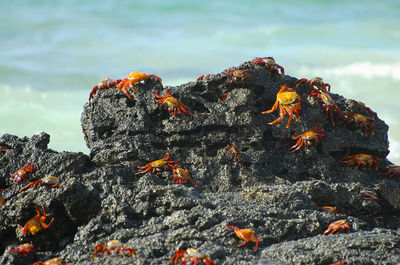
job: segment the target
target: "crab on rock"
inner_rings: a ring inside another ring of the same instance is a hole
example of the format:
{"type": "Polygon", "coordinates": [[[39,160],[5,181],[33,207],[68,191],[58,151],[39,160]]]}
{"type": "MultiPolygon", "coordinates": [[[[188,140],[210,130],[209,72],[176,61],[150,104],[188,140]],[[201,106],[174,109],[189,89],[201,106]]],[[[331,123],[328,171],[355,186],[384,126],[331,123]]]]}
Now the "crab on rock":
{"type": "Polygon", "coordinates": [[[291,88],[287,87],[286,85],[282,85],[276,97],[276,101],[271,109],[261,113],[264,114],[271,113],[276,110],[279,105],[279,110],[280,116],[279,118],[269,123],[271,125],[283,120],[286,114],[290,116],[289,117],[286,128],[288,128],[292,119],[294,114],[297,123],[301,107],[301,99],[299,94],[291,88]]]}
{"type": "Polygon", "coordinates": [[[324,133],[324,130],[319,128],[317,124],[313,129],[307,131],[299,135],[292,135],[292,140],[298,139],[295,145],[290,148],[294,150],[292,150],[292,153],[300,149],[305,146],[311,146],[312,144],[312,140],[315,140],[315,144],[319,144],[319,137],[323,137],[324,136],[323,131],[324,133]]]}
{"type": "Polygon", "coordinates": [[[348,156],[345,157],[338,161],[347,165],[344,167],[347,167],[356,164],[356,170],[361,164],[364,168],[365,167],[371,168],[374,164],[376,168],[377,171],[379,167],[378,162],[383,159],[374,157],[371,155],[362,153],[360,154],[359,154],[348,156]]]}
{"type": "Polygon", "coordinates": [[[243,82],[247,79],[253,79],[253,78],[249,73],[248,74],[249,70],[240,70],[228,69],[228,72],[222,76],[228,77],[232,77],[229,83],[230,86],[233,82],[243,82]]]}
{"type": "Polygon", "coordinates": [[[396,165],[389,165],[386,167],[386,171],[385,174],[389,177],[399,177],[400,175],[400,166],[396,165]]]}
{"type": "Polygon", "coordinates": [[[115,87],[117,87],[120,82],[123,81],[120,79],[114,80],[107,78],[103,78],[105,79],[100,80],[98,84],[99,85],[94,86],[91,92],[90,91],[89,101],[93,98],[94,94],[98,91],[96,90],[102,90],[109,89],[115,87]]]}
{"type": "Polygon", "coordinates": [[[363,198],[373,201],[377,202],[380,201],[376,196],[376,193],[371,191],[365,190],[360,190],[360,194],[363,198]]]}
{"type": "Polygon", "coordinates": [[[29,234],[34,235],[36,234],[43,229],[48,229],[54,220],[54,218],[52,218],[50,222],[47,224],[45,223],[46,217],[46,213],[43,205],[42,208],[43,216],[41,216],[39,209],[36,207],[37,214],[32,218],[28,221],[26,223],[23,227],[19,225],[18,226],[24,236],[29,235],[29,234]]]}
{"type": "Polygon", "coordinates": [[[260,242],[258,238],[253,235],[255,235],[255,231],[250,229],[240,229],[236,226],[226,226],[226,228],[230,228],[234,229],[234,231],[237,237],[243,240],[245,240],[236,247],[240,247],[247,243],[248,243],[251,241],[256,243],[254,250],[254,252],[256,252],[258,248],[260,242]]]}
{"type": "Polygon", "coordinates": [[[311,89],[311,87],[315,86],[316,87],[320,90],[325,91],[330,91],[330,84],[326,83],[324,83],[322,78],[320,77],[314,77],[314,78],[309,80],[305,78],[300,79],[296,81],[296,87],[305,82],[308,84],[308,88],[311,89]]]}
{"type": "Polygon", "coordinates": [[[375,133],[375,125],[371,122],[375,120],[374,119],[366,116],[349,111],[347,111],[343,113],[346,121],[347,121],[347,124],[352,123],[353,123],[357,126],[360,126],[365,128],[365,135],[368,135],[369,130],[371,130],[371,134],[374,135],[375,133]]]}
{"type": "Polygon", "coordinates": [[[183,184],[188,182],[189,181],[194,185],[198,186],[199,184],[194,181],[188,169],[184,169],[178,166],[179,165],[175,165],[172,167],[173,179],[173,185],[174,183],[179,184],[183,184]]]}
{"type": "Polygon", "coordinates": [[[13,184],[17,184],[20,183],[23,179],[24,181],[26,176],[29,172],[33,172],[36,168],[36,166],[27,162],[26,165],[14,173],[12,174],[11,172],[10,175],[14,178],[9,178],[15,183],[13,184]]]}
{"type": "Polygon", "coordinates": [[[44,261],[39,261],[35,263],[31,264],[32,265],[71,265],[69,264],[65,264],[63,263],[63,259],[59,257],[57,257],[52,259],[42,262],[44,261]]]}
{"type": "Polygon", "coordinates": [[[155,98],[156,96],[155,102],[158,104],[168,108],[169,115],[170,114],[172,114],[172,110],[176,119],[177,117],[177,112],[183,116],[187,119],[189,118],[184,114],[186,113],[194,116],[198,116],[195,114],[188,111],[191,110],[191,109],[178,100],[169,93],[170,88],[168,88],[165,92],[165,96],[163,96],[159,95],[157,91],[155,91],[155,98]]]}
{"type": "Polygon", "coordinates": [[[252,59],[252,64],[263,66],[265,66],[270,73],[275,72],[279,76],[283,76],[284,74],[284,68],[276,63],[274,59],[272,58],[257,58],[259,57],[252,59]]]}
{"type": "Polygon", "coordinates": [[[330,117],[333,126],[335,126],[333,114],[336,113],[340,116],[338,117],[343,117],[343,113],[342,112],[337,106],[334,100],[330,97],[329,92],[325,91],[327,90],[320,91],[317,89],[313,89],[310,93],[309,97],[314,96],[315,96],[323,102],[322,108],[325,110],[326,114],[326,118],[330,117]]]}
{"type": "Polygon", "coordinates": [[[36,181],[31,182],[27,185],[19,190],[19,192],[21,192],[27,189],[32,188],[36,188],[39,183],[42,183],[46,185],[50,186],[54,188],[58,187],[61,183],[56,177],[52,176],[47,176],[45,177],[40,179],[36,181]]]}
{"type": "Polygon", "coordinates": [[[182,250],[178,249],[175,254],[171,257],[170,262],[176,264],[180,261],[182,265],[185,265],[187,261],[190,261],[192,265],[196,265],[198,261],[199,262],[201,261],[203,262],[207,265],[215,265],[215,264],[212,259],[206,256],[198,250],[193,248],[189,248],[186,250],[182,250]]]}
{"type": "Polygon", "coordinates": [[[9,253],[11,253],[15,254],[19,256],[27,256],[35,253],[35,249],[34,245],[33,245],[29,243],[25,243],[25,244],[18,245],[18,246],[13,248],[9,250],[9,253]]]}
{"type": "Polygon", "coordinates": [[[124,259],[125,257],[125,251],[127,251],[129,256],[132,256],[136,258],[136,253],[134,249],[130,248],[125,245],[122,245],[120,241],[118,240],[111,240],[106,243],[108,244],[99,244],[95,245],[93,259],[95,259],[98,253],[102,252],[101,256],[102,258],[105,252],[108,255],[110,255],[112,250],[115,250],[115,254],[118,255],[120,251],[121,252],[123,256],[124,259]]]}
{"type": "Polygon", "coordinates": [[[232,140],[231,140],[227,147],[226,151],[230,153],[233,157],[236,162],[242,167],[240,168],[244,168],[244,166],[240,152],[240,148],[236,145],[234,144],[232,140]]]}
{"type": "Polygon", "coordinates": [[[165,158],[153,161],[149,163],[144,166],[138,166],[138,168],[142,168],[145,170],[136,173],[135,175],[142,174],[144,174],[151,171],[153,174],[157,171],[158,172],[162,172],[168,169],[172,169],[179,160],[175,161],[171,161],[169,160],[171,156],[170,153],[167,153],[165,158]]]}
{"type": "Polygon", "coordinates": [[[118,90],[121,91],[121,90],[126,94],[128,98],[132,99],[132,98],[127,88],[131,88],[134,92],[138,92],[135,86],[135,84],[139,83],[139,82],[147,80],[153,77],[157,79],[160,83],[162,82],[161,78],[153,74],[147,74],[139,72],[131,72],[128,76],[128,77],[120,81],[117,86],[118,90]]]}
{"type": "Polygon", "coordinates": [[[342,232],[343,231],[349,232],[350,230],[350,226],[348,222],[344,219],[343,219],[341,220],[340,220],[333,222],[329,225],[327,230],[325,230],[323,234],[326,235],[326,234],[330,235],[337,232],[338,233],[342,232]]]}

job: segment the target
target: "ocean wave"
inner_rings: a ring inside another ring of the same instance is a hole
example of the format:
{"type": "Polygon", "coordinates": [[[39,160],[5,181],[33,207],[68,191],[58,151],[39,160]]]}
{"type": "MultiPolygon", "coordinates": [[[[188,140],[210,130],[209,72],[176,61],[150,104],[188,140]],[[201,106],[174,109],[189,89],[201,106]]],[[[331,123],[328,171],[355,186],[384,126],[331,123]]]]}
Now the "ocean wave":
{"type": "Polygon", "coordinates": [[[348,65],[335,67],[330,69],[322,69],[320,72],[325,76],[333,75],[340,76],[344,76],[355,75],[370,79],[379,77],[386,78],[391,78],[395,80],[400,80],[400,62],[392,63],[391,64],[387,63],[381,63],[361,62],[357,62],[348,65]]]}
{"type": "Polygon", "coordinates": [[[395,164],[400,165],[400,142],[389,138],[390,146],[390,152],[388,156],[387,157],[388,160],[395,164]]]}

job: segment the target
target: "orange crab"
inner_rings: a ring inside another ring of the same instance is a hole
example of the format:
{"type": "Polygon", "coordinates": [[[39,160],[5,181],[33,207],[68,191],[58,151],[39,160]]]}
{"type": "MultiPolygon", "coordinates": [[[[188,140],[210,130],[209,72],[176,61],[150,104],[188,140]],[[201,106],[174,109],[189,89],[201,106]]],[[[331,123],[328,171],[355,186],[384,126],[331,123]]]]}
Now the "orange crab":
{"type": "Polygon", "coordinates": [[[326,234],[330,235],[337,232],[338,233],[345,231],[350,232],[350,226],[348,222],[344,219],[333,222],[328,227],[328,229],[322,234],[326,235],[326,234]]]}
{"type": "Polygon", "coordinates": [[[400,166],[396,165],[388,165],[386,168],[386,172],[385,174],[389,176],[387,177],[399,177],[400,175],[400,166]]]}
{"type": "Polygon", "coordinates": [[[231,140],[227,147],[226,151],[230,153],[233,157],[236,162],[242,167],[240,168],[244,168],[244,166],[240,152],[240,148],[236,145],[234,144],[232,140],[231,140]]]}
{"type": "Polygon", "coordinates": [[[240,70],[228,69],[228,72],[222,76],[228,77],[232,77],[232,78],[229,83],[230,86],[233,82],[243,82],[247,79],[253,79],[253,78],[249,73],[248,74],[249,70],[240,70]]]}
{"type": "Polygon", "coordinates": [[[195,182],[192,178],[190,173],[188,169],[184,169],[176,165],[175,165],[172,167],[173,169],[172,174],[173,172],[173,185],[174,183],[179,184],[183,184],[188,182],[189,181],[194,185],[198,186],[199,184],[195,182]]]}
{"type": "Polygon", "coordinates": [[[315,144],[319,144],[319,137],[323,137],[324,136],[323,131],[324,133],[324,130],[319,128],[317,124],[313,129],[307,131],[301,134],[296,136],[292,135],[292,140],[298,139],[295,145],[289,149],[293,149],[292,153],[300,149],[305,146],[311,146],[312,144],[312,140],[315,140],[315,144]]]}
{"type": "Polygon", "coordinates": [[[201,261],[203,262],[207,265],[215,265],[215,264],[212,259],[206,256],[198,250],[193,248],[189,248],[186,250],[182,250],[178,249],[175,254],[171,257],[170,262],[176,264],[180,261],[182,265],[185,265],[188,260],[193,264],[191,265],[196,265],[198,261],[199,262],[201,261]]]}
{"type": "Polygon", "coordinates": [[[3,155],[5,154],[7,150],[11,148],[10,146],[4,144],[0,144],[0,154],[3,155]]]}
{"type": "Polygon", "coordinates": [[[160,83],[162,82],[161,78],[153,74],[147,74],[139,72],[131,72],[128,76],[128,77],[119,82],[117,86],[118,90],[121,91],[121,90],[126,94],[128,98],[133,99],[128,91],[128,88],[130,88],[135,92],[137,92],[135,85],[136,84],[142,81],[148,80],[149,79],[153,77],[157,79],[160,83]]]}
{"type": "Polygon", "coordinates": [[[63,259],[59,257],[57,257],[52,259],[42,262],[44,261],[39,261],[35,263],[31,264],[32,265],[71,265],[69,264],[65,264],[63,263],[63,259]]]}
{"type": "Polygon", "coordinates": [[[365,190],[360,190],[360,194],[363,198],[377,202],[380,201],[376,196],[376,193],[371,191],[365,190]]]}
{"type": "Polygon", "coordinates": [[[136,258],[136,253],[134,249],[130,248],[125,245],[122,245],[120,241],[118,240],[111,240],[106,243],[108,244],[99,244],[95,245],[93,259],[95,259],[98,253],[102,252],[101,256],[102,258],[105,252],[108,255],[110,255],[112,250],[115,250],[115,254],[118,255],[121,251],[124,259],[125,257],[125,251],[127,251],[129,256],[132,256],[136,258]]]}
{"type": "Polygon", "coordinates": [[[212,74],[208,73],[206,74],[204,74],[197,78],[196,81],[201,81],[205,79],[206,78],[208,78],[212,76],[212,74]]]}
{"type": "Polygon", "coordinates": [[[47,176],[43,178],[33,182],[31,182],[27,185],[19,190],[19,192],[21,192],[27,189],[32,188],[36,188],[38,184],[42,182],[44,184],[50,186],[54,188],[59,186],[62,183],[56,177],[52,176],[47,176]]]}
{"type": "Polygon", "coordinates": [[[335,126],[334,118],[333,116],[334,112],[338,114],[340,116],[338,117],[343,117],[343,112],[339,109],[334,101],[326,90],[322,91],[320,91],[317,89],[313,89],[308,97],[315,96],[322,101],[323,105],[322,106],[326,113],[326,118],[330,117],[333,126],[335,126]]]}
{"type": "Polygon", "coordinates": [[[271,113],[276,110],[279,105],[280,114],[279,118],[269,123],[271,125],[276,123],[280,121],[284,118],[286,114],[290,116],[289,117],[288,122],[286,128],[288,128],[293,117],[293,113],[295,116],[296,122],[298,121],[299,113],[301,109],[301,100],[300,95],[291,88],[287,87],[286,85],[282,85],[276,97],[276,101],[271,109],[261,113],[264,114],[271,113]]]}
{"type": "Polygon", "coordinates": [[[15,183],[13,184],[17,184],[20,183],[23,179],[24,181],[26,176],[29,172],[33,172],[36,168],[36,166],[27,162],[26,165],[14,173],[12,174],[11,172],[10,175],[14,178],[9,178],[15,183]]]}
{"type": "Polygon", "coordinates": [[[341,261],[334,263],[328,265],[343,265],[345,261],[343,260],[339,260],[341,261]]]}
{"type": "Polygon", "coordinates": [[[340,212],[336,207],[330,206],[321,206],[323,207],[318,207],[319,210],[323,212],[335,214],[339,214],[340,212]]]}
{"type": "Polygon", "coordinates": [[[320,90],[325,91],[330,91],[330,84],[326,83],[324,83],[322,78],[320,77],[314,77],[314,78],[309,80],[305,78],[300,79],[296,81],[296,87],[305,82],[308,84],[308,88],[311,89],[311,87],[315,86],[316,87],[320,90]]]}
{"type": "Polygon", "coordinates": [[[252,60],[252,64],[254,64],[262,66],[266,66],[267,70],[271,73],[275,71],[278,76],[282,75],[283,77],[284,73],[284,68],[276,63],[274,59],[270,57],[265,58],[261,58],[257,57],[252,60]]]}
{"type": "Polygon", "coordinates": [[[356,162],[356,170],[361,164],[364,168],[365,167],[371,168],[374,164],[376,168],[377,171],[379,167],[378,162],[378,161],[382,160],[382,159],[374,157],[372,155],[361,153],[362,154],[358,154],[349,156],[347,156],[338,161],[345,164],[348,164],[344,167],[347,167],[355,164],[356,162]]]}
{"type": "Polygon", "coordinates": [[[19,256],[27,256],[35,253],[35,249],[34,245],[33,245],[29,243],[25,243],[27,244],[22,244],[9,250],[9,253],[11,253],[15,254],[19,256]]]}
{"type": "Polygon", "coordinates": [[[255,231],[250,229],[240,229],[236,226],[226,226],[226,228],[230,228],[234,229],[234,231],[237,237],[245,241],[241,243],[236,247],[240,247],[247,243],[248,243],[251,241],[256,243],[254,250],[254,252],[256,252],[258,248],[260,242],[258,238],[253,235],[255,235],[255,231]]]}
{"type": "Polygon", "coordinates": [[[187,119],[189,118],[184,114],[186,113],[194,116],[198,116],[196,114],[189,112],[190,108],[185,105],[170,94],[169,93],[170,88],[168,88],[165,92],[166,96],[162,96],[158,94],[157,89],[155,92],[155,98],[156,96],[155,102],[158,104],[168,108],[169,115],[170,114],[171,114],[173,110],[175,118],[177,118],[177,112],[183,116],[187,119]]]}
{"type": "Polygon", "coordinates": [[[99,85],[94,86],[91,92],[90,91],[89,101],[93,98],[94,94],[98,91],[96,90],[102,90],[109,89],[115,87],[117,87],[120,82],[123,81],[120,79],[114,80],[107,78],[103,78],[105,79],[100,80],[98,84],[99,85]]]}
{"type": "Polygon", "coordinates": [[[52,218],[50,222],[47,224],[45,223],[46,217],[46,213],[43,205],[42,208],[43,216],[41,216],[39,209],[36,207],[37,214],[32,218],[28,221],[26,223],[23,227],[19,225],[18,226],[24,236],[29,235],[29,234],[34,235],[36,234],[43,229],[48,229],[54,220],[54,218],[52,218]]]}
{"type": "Polygon", "coordinates": [[[371,134],[374,135],[375,133],[375,125],[371,122],[375,120],[374,119],[369,117],[364,116],[360,114],[355,113],[350,111],[347,111],[343,113],[344,115],[344,117],[348,124],[353,122],[356,126],[361,126],[365,128],[365,135],[368,135],[369,130],[371,130],[371,134]]]}
{"type": "Polygon", "coordinates": [[[171,157],[170,153],[167,153],[165,158],[160,159],[149,163],[144,166],[138,166],[138,168],[142,168],[145,169],[145,170],[138,172],[134,175],[143,174],[144,174],[151,171],[152,173],[165,171],[167,169],[172,169],[179,160],[175,161],[169,161],[170,157],[171,157]]]}

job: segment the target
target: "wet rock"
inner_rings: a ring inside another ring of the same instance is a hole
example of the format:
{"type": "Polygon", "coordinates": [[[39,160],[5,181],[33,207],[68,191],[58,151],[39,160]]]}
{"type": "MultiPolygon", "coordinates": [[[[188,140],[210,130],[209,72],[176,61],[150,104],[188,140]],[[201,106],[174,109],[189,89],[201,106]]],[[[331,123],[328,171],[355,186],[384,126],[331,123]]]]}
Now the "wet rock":
{"type": "Polygon", "coordinates": [[[296,87],[297,78],[277,75],[263,66],[246,62],[232,69],[245,71],[244,77],[231,75],[226,71],[175,87],[165,87],[153,77],[135,86],[139,92],[133,94],[133,101],[115,88],[98,91],[90,101],[84,105],[81,122],[90,155],[67,152],[58,153],[47,148],[50,137],[45,133],[23,138],[7,134],[0,137],[0,144],[8,147],[0,156],[0,189],[5,188],[0,195],[6,202],[1,206],[0,223],[0,253],[4,253],[0,258],[1,264],[21,264],[24,259],[7,252],[11,246],[27,242],[33,243],[37,251],[35,260],[45,260],[59,256],[71,264],[166,264],[177,249],[196,248],[219,264],[329,264],[344,259],[347,264],[393,264],[399,261],[399,180],[385,176],[385,167],[391,163],[385,158],[388,153],[387,125],[362,103],[333,93],[329,94],[342,112],[349,111],[371,117],[369,129],[347,121],[344,114],[334,113],[335,127],[317,97],[309,97],[310,91],[306,83],[296,87]],[[279,118],[279,109],[272,113],[261,114],[275,104],[277,94],[283,84],[295,89],[301,98],[301,109],[298,122],[294,118],[286,129],[288,117],[272,125],[267,124],[279,118]],[[199,186],[190,183],[174,184],[172,171],[140,173],[148,163],[166,157],[182,168],[187,168],[199,186]],[[113,238],[136,250],[137,258],[124,258],[114,253],[93,259],[93,249],[96,244],[105,244],[113,238]],[[46,224],[54,217],[52,225],[33,236],[23,236],[17,225],[23,225],[36,214],[35,208],[43,205],[47,213],[46,224]],[[297,141],[291,138],[317,126],[325,131],[319,142],[292,152],[297,141]],[[237,247],[242,242],[227,225],[253,229],[260,240],[260,250],[254,253],[254,242],[237,247]],[[370,154],[377,158],[378,168],[344,164],[343,158],[360,153],[370,154]],[[188,107],[175,113],[155,102],[156,92],[162,96],[166,95],[167,91],[188,107]],[[322,236],[329,224],[340,219],[346,219],[350,227],[350,234],[322,236]],[[37,187],[20,191],[21,186],[50,175],[55,176],[63,183],[56,188],[39,183],[37,187]],[[26,179],[17,184],[10,180],[10,174],[19,170],[28,162],[34,164],[37,169],[26,174],[26,179]],[[337,207],[338,213],[320,211],[322,206],[337,207]],[[361,190],[371,191],[379,200],[362,196],[361,190]],[[378,242],[384,242],[376,252],[378,242]]]}

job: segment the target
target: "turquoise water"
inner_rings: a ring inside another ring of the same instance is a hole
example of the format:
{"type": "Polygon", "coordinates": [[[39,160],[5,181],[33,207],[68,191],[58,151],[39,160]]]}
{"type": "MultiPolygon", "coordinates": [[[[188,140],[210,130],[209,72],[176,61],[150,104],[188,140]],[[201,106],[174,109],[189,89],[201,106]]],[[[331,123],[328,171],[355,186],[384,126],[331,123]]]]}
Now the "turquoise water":
{"type": "Polygon", "coordinates": [[[0,101],[0,134],[11,133],[20,136],[30,136],[44,130],[51,135],[50,147],[58,151],[80,151],[87,153],[80,125],[80,116],[91,89],[103,77],[119,78],[124,77],[130,72],[137,71],[156,74],[162,78],[164,85],[176,85],[196,78],[204,73],[217,73],[255,57],[273,56],[290,76],[311,78],[317,75],[332,85],[332,91],[363,102],[374,110],[390,126],[389,133],[391,145],[389,159],[395,163],[400,163],[400,125],[398,121],[400,106],[400,0],[308,1],[289,0],[277,1],[256,0],[244,1],[133,1],[16,0],[0,2],[0,101]]]}

